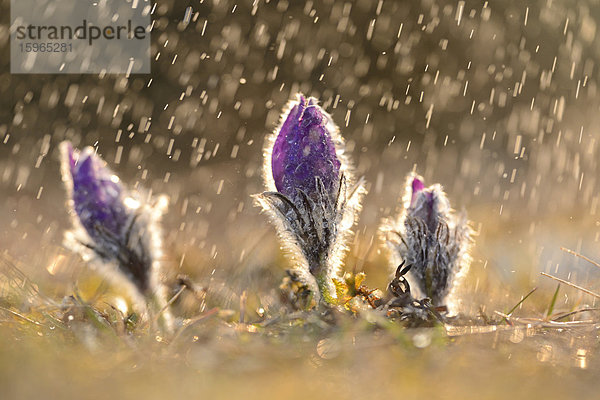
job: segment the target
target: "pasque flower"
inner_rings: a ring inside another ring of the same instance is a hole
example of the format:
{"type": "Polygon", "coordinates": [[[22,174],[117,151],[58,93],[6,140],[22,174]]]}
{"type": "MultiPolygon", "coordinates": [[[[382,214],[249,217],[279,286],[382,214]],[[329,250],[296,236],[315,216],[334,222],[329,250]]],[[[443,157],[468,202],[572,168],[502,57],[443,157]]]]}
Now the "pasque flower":
{"type": "Polygon", "coordinates": [[[317,105],[314,97],[307,100],[301,96],[299,102],[292,107],[280,129],[272,148],[271,159],[271,164],[273,179],[277,191],[292,199],[297,198],[302,193],[314,197],[322,189],[329,198],[334,198],[337,194],[340,177],[340,171],[341,163],[337,156],[333,133],[334,128],[329,116],[317,105]]]}
{"type": "Polygon", "coordinates": [[[446,305],[454,311],[456,305],[450,295],[460,278],[466,274],[470,260],[469,253],[471,230],[463,213],[457,214],[451,208],[447,197],[439,183],[425,188],[423,178],[411,173],[407,179],[404,201],[404,209],[397,219],[385,222],[381,228],[394,259],[394,265],[404,262],[412,267],[407,276],[412,289],[416,289],[416,296],[428,296],[436,306],[446,305]]]}
{"type": "Polygon", "coordinates": [[[364,190],[361,183],[356,182],[349,162],[344,153],[344,142],[330,116],[319,106],[314,98],[306,98],[299,93],[296,101],[291,102],[288,111],[283,114],[281,124],[266,142],[264,177],[267,191],[256,196],[258,202],[271,217],[278,230],[283,246],[297,263],[297,267],[305,282],[328,303],[335,302],[335,292],[332,288],[332,279],[338,277],[348,238],[360,207],[360,201],[364,190]]]}
{"type": "Polygon", "coordinates": [[[159,221],[168,201],[163,196],[146,201],[136,192],[129,191],[90,146],[82,151],[74,150],[70,142],[62,142],[61,147],[63,180],[68,192],[68,202],[74,227],[64,236],[66,245],[80,254],[86,260],[99,264],[102,272],[114,279],[130,283],[136,298],[146,298],[152,306],[161,308],[164,303],[164,289],[160,283],[159,270],[159,259],[161,255],[161,243],[159,221]]]}

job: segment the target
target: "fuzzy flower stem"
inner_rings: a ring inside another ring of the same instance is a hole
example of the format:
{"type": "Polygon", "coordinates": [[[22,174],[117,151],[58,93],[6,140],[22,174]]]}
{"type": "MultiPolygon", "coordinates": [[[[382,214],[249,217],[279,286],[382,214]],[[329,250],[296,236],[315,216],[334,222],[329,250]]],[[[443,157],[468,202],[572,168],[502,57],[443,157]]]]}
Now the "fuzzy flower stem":
{"type": "Polygon", "coordinates": [[[331,288],[331,278],[326,274],[321,274],[315,275],[315,279],[321,295],[322,300],[327,304],[333,305],[337,304],[337,298],[332,295],[331,288]]]}

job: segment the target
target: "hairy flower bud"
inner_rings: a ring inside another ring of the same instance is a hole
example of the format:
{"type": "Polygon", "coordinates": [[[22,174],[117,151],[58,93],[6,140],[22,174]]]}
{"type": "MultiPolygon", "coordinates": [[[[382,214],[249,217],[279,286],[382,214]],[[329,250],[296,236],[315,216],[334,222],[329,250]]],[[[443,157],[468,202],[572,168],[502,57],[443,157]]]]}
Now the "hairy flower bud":
{"type": "Polygon", "coordinates": [[[393,256],[394,265],[404,262],[412,267],[407,276],[412,288],[418,291],[417,295],[430,297],[435,306],[446,305],[455,308],[454,300],[449,295],[459,279],[466,274],[470,260],[469,253],[471,230],[463,213],[458,215],[451,208],[446,195],[440,185],[425,186],[421,177],[411,174],[407,180],[404,202],[404,210],[396,220],[386,221],[381,228],[393,256]]]}
{"type": "Polygon", "coordinates": [[[288,111],[282,115],[282,124],[266,142],[264,175],[267,191],[256,196],[257,201],[270,216],[277,228],[284,246],[298,263],[298,269],[305,282],[327,302],[335,302],[331,280],[339,275],[342,259],[346,250],[346,243],[360,207],[360,201],[364,190],[361,183],[356,183],[348,160],[344,154],[344,144],[332,119],[317,103],[315,99],[298,95],[298,100],[291,103],[288,111]]]}
{"type": "Polygon", "coordinates": [[[271,161],[273,178],[277,191],[292,199],[298,195],[298,190],[310,195],[317,194],[317,177],[319,178],[329,196],[333,197],[338,187],[341,163],[336,154],[336,150],[332,137],[332,123],[329,116],[317,105],[315,99],[311,98],[307,102],[305,98],[300,95],[300,100],[292,107],[280,129],[273,147],[271,161]]]}
{"type": "Polygon", "coordinates": [[[114,279],[129,283],[135,289],[134,296],[139,300],[144,297],[161,309],[164,303],[163,290],[158,274],[161,251],[159,220],[166,206],[167,198],[162,196],[145,202],[137,192],[130,192],[107,166],[105,162],[89,147],[82,151],[74,150],[70,142],[61,143],[62,160],[62,176],[69,195],[69,202],[74,228],[65,234],[65,244],[78,253],[86,260],[99,264],[102,272],[114,279]]]}
{"type": "Polygon", "coordinates": [[[121,235],[129,218],[127,208],[124,203],[123,188],[118,177],[112,173],[101,159],[89,147],[80,153],[74,151],[70,143],[66,142],[63,146],[63,156],[68,167],[64,173],[67,180],[72,183],[72,194],[71,198],[73,207],[81,224],[91,239],[97,242],[104,242],[107,236],[116,237],[121,235]]]}

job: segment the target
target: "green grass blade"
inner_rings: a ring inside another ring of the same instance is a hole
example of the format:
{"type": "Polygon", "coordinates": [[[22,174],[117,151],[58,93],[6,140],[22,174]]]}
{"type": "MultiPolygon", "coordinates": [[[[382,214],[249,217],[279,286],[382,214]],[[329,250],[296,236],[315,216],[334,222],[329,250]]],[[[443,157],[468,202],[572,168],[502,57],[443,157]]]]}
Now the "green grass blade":
{"type": "MultiPolygon", "coordinates": [[[[511,308],[509,312],[505,313],[507,316],[511,316],[514,311],[530,296],[537,290],[537,287],[534,287],[531,291],[524,296],[515,306],[511,308]]],[[[502,319],[505,321],[508,323],[508,321],[506,317],[502,319]]]]}
{"type": "Polygon", "coordinates": [[[548,318],[553,313],[556,302],[558,295],[560,287],[560,283],[558,283],[550,304],[546,313],[546,317],[548,318]]]}

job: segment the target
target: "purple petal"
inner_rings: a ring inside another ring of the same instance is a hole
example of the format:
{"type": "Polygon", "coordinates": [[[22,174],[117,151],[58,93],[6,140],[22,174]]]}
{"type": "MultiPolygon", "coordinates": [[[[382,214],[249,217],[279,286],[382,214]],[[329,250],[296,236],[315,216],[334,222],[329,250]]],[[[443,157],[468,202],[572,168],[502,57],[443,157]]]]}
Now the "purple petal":
{"type": "Polygon", "coordinates": [[[117,178],[97,155],[90,151],[76,152],[68,144],[66,154],[73,184],[72,198],[74,208],[82,225],[93,240],[98,240],[100,234],[99,229],[117,237],[122,233],[124,226],[128,220],[128,214],[124,205],[122,197],[123,190],[117,178]]]}
{"type": "Polygon", "coordinates": [[[434,186],[426,188],[424,183],[421,177],[415,177],[411,184],[411,188],[412,192],[411,196],[411,200],[409,208],[409,214],[415,217],[417,217],[424,221],[433,232],[437,226],[439,216],[436,210],[436,203],[434,186]]]}
{"type": "Polygon", "coordinates": [[[410,206],[412,207],[415,203],[417,196],[417,194],[425,189],[425,186],[423,182],[418,178],[414,178],[411,185],[412,189],[412,193],[410,206]]]}
{"type": "Polygon", "coordinates": [[[277,190],[288,197],[293,198],[297,196],[297,191],[301,190],[310,196],[316,193],[316,177],[320,178],[329,193],[335,193],[339,177],[341,164],[336,154],[336,149],[332,139],[332,134],[329,130],[329,118],[320,106],[316,104],[316,100],[310,97],[308,101],[300,94],[298,101],[290,110],[280,129],[274,144],[271,163],[273,176],[277,190]]]}

